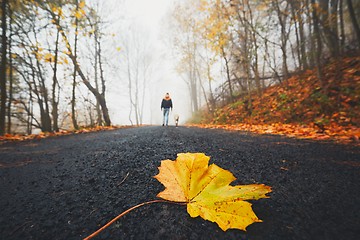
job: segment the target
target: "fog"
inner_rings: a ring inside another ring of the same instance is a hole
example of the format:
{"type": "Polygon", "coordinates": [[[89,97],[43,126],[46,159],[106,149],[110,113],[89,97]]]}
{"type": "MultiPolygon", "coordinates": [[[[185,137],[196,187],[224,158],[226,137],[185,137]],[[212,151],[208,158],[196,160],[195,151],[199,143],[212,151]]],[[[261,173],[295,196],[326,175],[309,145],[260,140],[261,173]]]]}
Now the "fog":
{"type": "MultiPolygon", "coordinates": [[[[137,87],[140,91],[144,91],[143,124],[155,124],[157,125],[162,123],[162,113],[160,109],[161,101],[167,91],[172,99],[174,108],[170,116],[170,124],[174,124],[173,117],[177,113],[180,117],[180,123],[184,123],[191,115],[191,109],[188,90],[186,83],[180,78],[176,72],[177,57],[175,56],[171,42],[172,37],[167,32],[169,19],[171,15],[171,10],[177,0],[108,0],[104,1],[92,0],[88,3],[93,6],[99,13],[104,22],[102,32],[104,32],[103,54],[105,65],[104,73],[106,77],[107,85],[106,98],[112,123],[115,125],[123,125],[136,124],[134,110],[133,108],[130,120],[129,117],[131,106],[129,91],[129,83],[128,62],[131,62],[132,69],[136,64],[146,62],[146,74],[142,68],[132,70],[131,77],[138,76],[140,85],[137,87]]],[[[134,84],[132,87],[134,93],[136,87],[134,84]]],[[[141,103],[141,95],[139,101],[141,103]]]]}

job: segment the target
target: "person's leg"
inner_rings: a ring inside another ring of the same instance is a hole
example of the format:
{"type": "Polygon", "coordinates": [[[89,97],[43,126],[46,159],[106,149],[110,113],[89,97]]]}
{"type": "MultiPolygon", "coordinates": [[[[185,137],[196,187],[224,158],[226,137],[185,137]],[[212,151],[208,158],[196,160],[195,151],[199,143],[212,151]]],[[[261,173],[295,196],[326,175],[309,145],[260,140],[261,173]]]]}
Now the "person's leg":
{"type": "Polygon", "coordinates": [[[163,109],[163,124],[162,124],[164,127],[165,123],[166,114],[166,110],[164,107],[163,109]]]}
{"type": "Polygon", "coordinates": [[[168,122],[170,109],[166,109],[165,119],[166,127],[168,124],[168,122]]]}

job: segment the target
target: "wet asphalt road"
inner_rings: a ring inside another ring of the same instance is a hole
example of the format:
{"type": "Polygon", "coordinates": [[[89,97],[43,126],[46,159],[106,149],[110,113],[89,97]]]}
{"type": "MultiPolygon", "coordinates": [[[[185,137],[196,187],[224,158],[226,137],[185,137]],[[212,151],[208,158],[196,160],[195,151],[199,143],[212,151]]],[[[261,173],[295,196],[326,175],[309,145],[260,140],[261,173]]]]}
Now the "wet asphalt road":
{"type": "Polygon", "coordinates": [[[125,210],[137,204],[154,199],[163,187],[153,176],[157,175],[160,161],[164,159],[175,159],[178,152],[202,152],[212,157],[210,161],[232,172],[237,179],[233,184],[263,183],[273,187],[271,198],[252,201],[254,211],[263,222],[250,225],[246,232],[238,230],[229,230],[224,232],[214,223],[198,218],[191,218],[186,211],[186,207],[173,204],[158,203],[142,207],[126,215],[94,239],[351,239],[360,239],[360,147],[340,145],[328,143],[291,139],[279,136],[257,135],[241,132],[180,127],[147,126],[149,127],[132,128],[57,137],[45,139],[0,144],[0,240],[23,239],[82,239],[125,210]]]}

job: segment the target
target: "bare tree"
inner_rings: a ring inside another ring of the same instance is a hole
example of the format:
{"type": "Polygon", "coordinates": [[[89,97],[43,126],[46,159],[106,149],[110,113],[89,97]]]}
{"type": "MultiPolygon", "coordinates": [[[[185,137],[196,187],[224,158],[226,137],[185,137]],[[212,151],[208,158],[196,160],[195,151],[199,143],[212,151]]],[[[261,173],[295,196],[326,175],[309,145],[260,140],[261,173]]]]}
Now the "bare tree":
{"type": "Polygon", "coordinates": [[[306,43],[304,25],[304,19],[303,14],[302,14],[305,10],[303,5],[305,5],[303,0],[293,0],[295,1],[290,1],[292,18],[295,25],[295,31],[297,46],[297,52],[299,64],[300,68],[304,70],[304,69],[308,69],[308,64],[306,50],[306,43]]]}
{"type": "Polygon", "coordinates": [[[66,123],[69,128],[70,122],[64,121],[71,116],[74,128],[78,128],[76,110],[75,106],[76,102],[85,101],[87,106],[93,110],[92,99],[87,102],[85,98],[81,98],[82,91],[90,91],[101,107],[101,116],[107,125],[111,124],[105,100],[105,79],[102,59],[101,46],[102,41],[100,32],[96,41],[90,46],[97,48],[96,55],[98,70],[98,82],[102,84],[97,88],[92,85],[79,65],[82,55],[78,59],[78,53],[85,54],[78,50],[78,41],[85,42],[90,42],[88,36],[93,33],[89,29],[90,22],[84,17],[90,8],[86,6],[84,1],[73,0],[69,1],[40,1],[36,3],[32,1],[15,0],[8,3],[9,10],[7,22],[11,22],[10,29],[7,33],[9,37],[7,44],[10,53],[6,53],[10,71],[7,77],[0,80],[6,80],[4,90],[8,90],[5,101],[0,102],[6,104],[9,133],[13,124],[19,124],[26,128],[26,133],[31,133],[34,128],[39,128],[43,131],[57,131],[66,123]],[[66,76],[73,75],[72,84],[67,81],[61,81],[63,76],[66,80],[66,76]],[[71,110],[67,111],[69,106],[59,103],[71,99],[71,110]],[[67,66],[69,57],[74,68],[73,73],[67,66]],[[83,86],[77,84],[77,75],[79,75],[83,86]],[[74,50],[68,42],[74,40],[74,50]],[[72,91],[67,95],[66,91],[70,86],[72,91]],[[74,16],[76,18],[65,18],[66,15],[74,16]],[[83,34],[79,35],[80,30],[83,34]],[[10,15],[11,11],[15,13],[10,15]]]}
{"type": "MultiPolygon", "coordinates": [[[[59,41],[60,33],[59,28],[56,33],[54,60],[53,73],[52,93],[52,110],[53,130],[57,132],[59,131],[58,120],[58,105],[59,101],[58,98],[59,98],[56,93],[59,87],[57,74],[58,70],[58,65],[59,45],[59,41]]],[[[59,22],[60,20],[58,16],[59,22]]]]}
{"type": "Polygon", "coordinates": [[[132,125],[133,123],[133,117],[135,117],[135,124],[140,126],[143,122],[144,109],[146,92],[147,90],[151,72],[150,72],[152,61],[150,53],[148,51],[149,47],[147,42],[145,41],[134,31],[125,39],[123,39],[124,52],[124,64],[126,64],[125,69],[128,87],[128,92],[130,105],[130,109],[128,117],[132,125]]]}
{"type": "MultiPolygon", "coordinates": [[[[72,122],[74,129],[79,129],[76,113],[76,86],[77,82],[76,80],[77,72],[75,66],[74,68],[72,78],[73,79],[72,86],[71,106],[71,116],[72,122]]],[[[79,20],[78,16],[75,15],[74,18],[75,24],[74,43],[74,57],[77,62],[77,52],[78,38],[79,20]]],[[[75,2],[76,6],[75,11],[78,12],[79,10],[79,1],[77,0],[75,2]]]]}
{"type": "Polygon", "coordinates": [[[7,66],[7,19],[6,15],[7,11],[7,6],[8,2],[7,0],[3,0],[1,4],[1,11],[2,15],[1,18],[2,40],[1,53],[0,86],[1,90],[0,91],[1,96],[0,113],[0,135],[4,135],[5,131],[6,107],[7,93],[6,88],[7,76],[6,72],[7,66]]]}
{"type": "Polygon", "coordinates": [[[10,34],[8,42],[9,56],[9,93],[7,109],[7,117],[8,121],[7,128],[7,133],[11,134],[12,122],[12,111],[11,106],[12,108],[13,94],[13,84],[14,80],[13,75],[13,66],[12,57],[13,59],[12,52],[12,31],[13,33],[12,24],[12,11],[10,7],[9,8],[9,30],[10,34]]]}
{"type": "Polygon", "coordinates": [[[50,14],[53,20],[53,24],[59,29],[64,41],[68,51],[67,54],[68,56],[71,60],[77,72],[82,80],[82,82],[96,98],[98,102],[101,107],[102,113],[105,123],[106,126],[110,126],[111,122],[106,102],[105,98],[90,82],[86,77],[73,53],[73,50],[71,46],[67,36],[63,28],[52,10],[43,5],[42,7],[50,14]]]}

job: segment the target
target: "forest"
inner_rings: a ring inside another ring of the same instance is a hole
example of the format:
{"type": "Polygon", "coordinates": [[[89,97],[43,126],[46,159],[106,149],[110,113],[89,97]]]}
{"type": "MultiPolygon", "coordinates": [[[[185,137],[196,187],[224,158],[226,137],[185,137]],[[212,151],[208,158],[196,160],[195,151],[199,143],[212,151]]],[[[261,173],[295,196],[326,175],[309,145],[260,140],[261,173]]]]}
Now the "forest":
{"type": "MultiPolygon", "coordinates": [[[[176,72],[188,88],[189,106],[193,115],[192,122],[231,124],[251,121],[255,123],[288,123],[313,124],[323,131],[331,124],[358,126],[359,98],[360,2],[352,0],[204,0],[191,1],[173,1],[169,14],[163,21],[176,63],[176,72]],[[258,102],[274,103],[273,107],[266,105],[259,106],[258,102]],[[277,88],[276,94],[267,92],[272,88],[277,88]],[[301,96],[301,87],[306,94],[301,96]]],[[[103,47],[108,43],[103,28],[106,22],[87,1],[73,0],[1,0],[1,86],[0,135],[20,133],[32,134],[36,128],[42,132],[56,132],[66,129],[78,129],[85,126],[112,126],[106,97],[107,85],[105,66],[110,57],[103,47]]],[[[139,125],[143,123],[144,96],[150,84],[146,78],[149,65],[145,60],[145,51],[134,64],[130,58],[139,50],[130,51],[133,45],[117,47],[115,51],[125,51],[125,80],[120,88],[127,89],[130,109],[129,120],[139,125]],[[135,66],[135,71],[130,71],[131,65],[135,66]]]]}
{"type": "Polygon", "coordinates": [[[259,133],[274,133],[307,138],[328,139],[330,138],[346,142],[359,141],[360,103],[360,75],[359,50],[360,46],[359,17],[359,2],[330,0],[308,1],[297,0],[291,1],[269,0],[267,1],[201,1],[198,10],[190,10],[191,6],[183,6],[183,10],[178,11],[177,20],[182,24],[181,32],[189,33],[180,40],[180,51],[183,55],[181,69],[186,74],[193,97],[193,109],[198,113],[193,115],[192,122],[207,127],[251,131],[259,133]],[[224,82],[214,88],[212,86],[216,79],[213,69],[220,65],[224,82]],[[205,104],[199,105],[196,96],[197,88],[202,89],[205,104]],[[183,15],[184,10],[190,14],[183,15]]]}
{"type": "MultiPolygon", "coordinates": [[[[74,128],[78,130],[79,126],[76,111],[80,104],[76,93],[78,84],[83,84],[97,101],[92,101],[86,97],[82,100],[83,104],[88,102],[96,107],[97,115],[97,124],[111,125],[105,98],[105,81],[102,74],[101,35],[98,25],[99,21],[95,11],[88,9],[85,15],[85,1],[21,1],[2,1],[2,28],[1,101],[0,134],[16,132],[18,126],[23,126],[28,134],[32,133],[33,128],[37,128],[44,132],[58,131],[66,119],[66,115],[71,116],[71,121],[74,128]],[[79,38],[92,38],[93,62],[96,76],[91,80],[86,76],[79,59],[79,38]],[[59,95],[66,92],[70,110],[64,112],[59,109],[59,95]]],[[[80,106],[86,109],[86,105],[80,106]]]]}
{"type": "Polygon", "coordinates": [[[0,239],[90,239],[96,236],[101,239],[358,239],[360,235],[359,223],[360,183],[360,0],[0,0],[0,14],[0,189],[3,194],[0,200],[0,239]]]}

